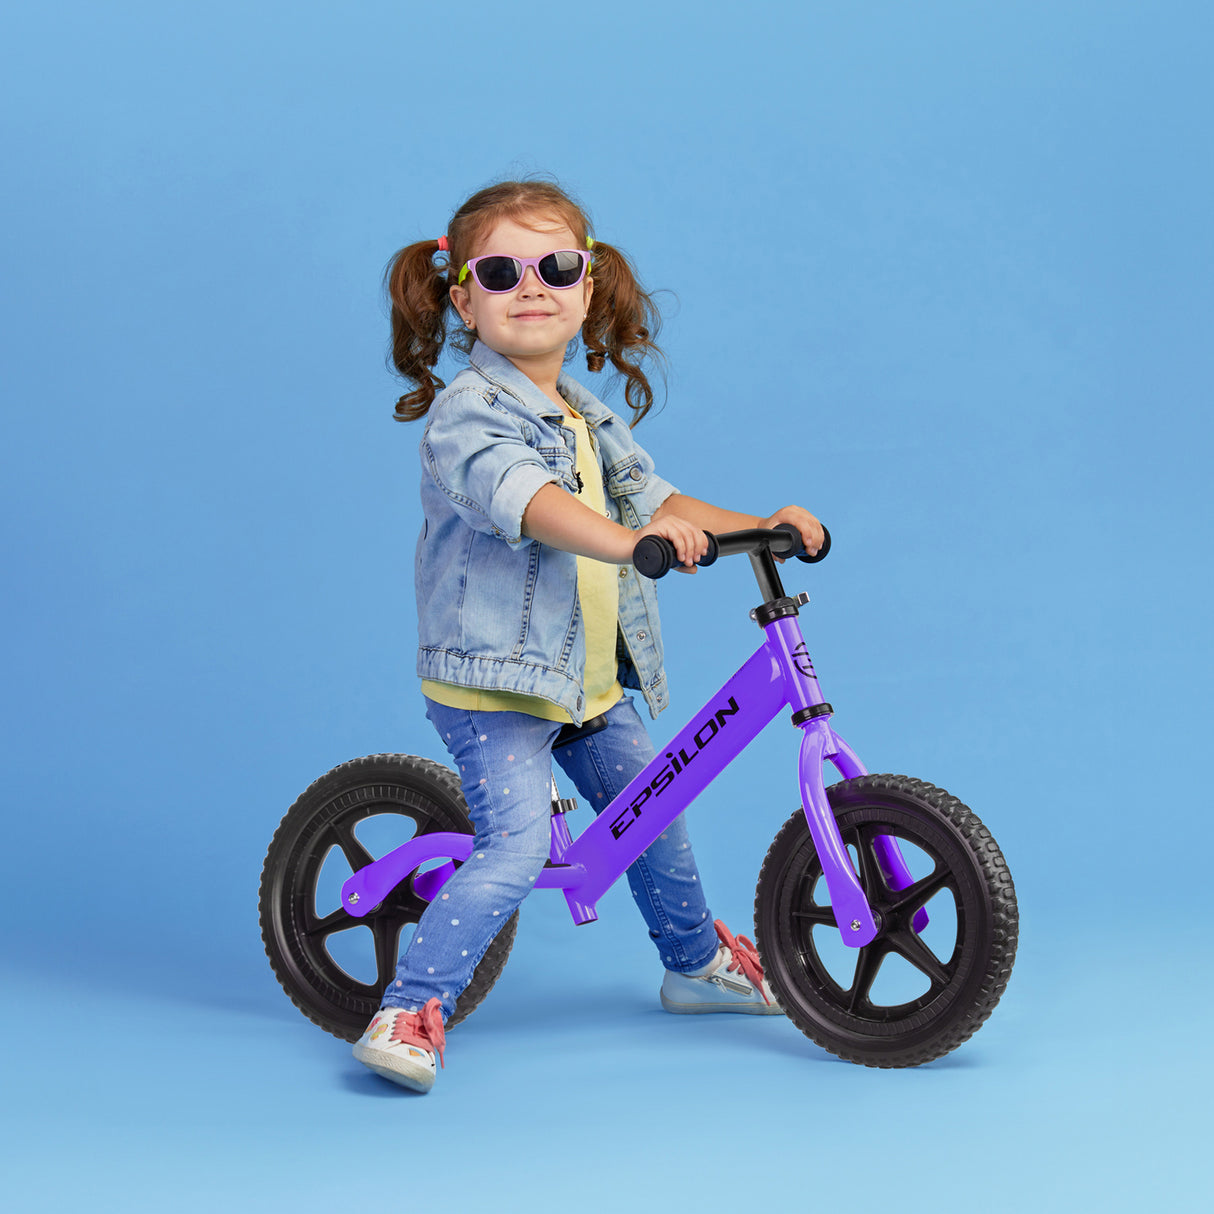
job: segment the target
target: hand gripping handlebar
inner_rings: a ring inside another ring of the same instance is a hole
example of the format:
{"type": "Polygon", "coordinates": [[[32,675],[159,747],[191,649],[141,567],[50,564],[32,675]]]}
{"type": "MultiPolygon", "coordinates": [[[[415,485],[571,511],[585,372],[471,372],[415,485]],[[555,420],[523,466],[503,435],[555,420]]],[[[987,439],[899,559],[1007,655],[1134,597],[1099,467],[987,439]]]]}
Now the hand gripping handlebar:
{"type": "MultiPolygon", "coordinates": [[[[824,541],[818,552],[812,555],[805,552],[800,532],[792,523],[782,523],[773,529],[750,529],[716,535],[705,531],[709,542],[707,554],[697,563],[702,568],[711,565],[721,556],[766,551],[779,558],[795,556],[804,563],[816,563],[824,559],[830,550],[831,540],[829,531],[823,526],[824,541]]],[[[660,536],[645,536],[634,547],[633,563],[639,573],[652,579],[661,578],[679,563],[672,543],[660,536]]]]}

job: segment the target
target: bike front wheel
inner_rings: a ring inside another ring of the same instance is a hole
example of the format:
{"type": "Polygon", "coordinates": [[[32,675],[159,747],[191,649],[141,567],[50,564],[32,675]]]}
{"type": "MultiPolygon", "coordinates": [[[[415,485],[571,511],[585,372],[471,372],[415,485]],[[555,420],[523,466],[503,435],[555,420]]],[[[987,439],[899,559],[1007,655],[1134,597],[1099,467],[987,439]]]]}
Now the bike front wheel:
{"type": "MultiPolygon", "coordinates": [[[[474,833],[457,777],[442,765],[409,755],[372,755],[339,765],[314,782],[286,813],[270,845],[263,870],[260,891],[260,921],[264,945],[276,977],[296,1006],[325,1031],[355,1042],[380,1006],[380,997],[392,979],[405,932],[417,923],[428,904],[414,889],[415,871],[364,917],[351,917],[340,904],[340,882],[414,835],[436,832],[474,833]]],[[[457,1024],[474,1010],[501,974],[516,934],[518,911],[499,930],[460,997],[446,1027],[457,1024]]]]}
{"type": "Polygon", "coordinates": [[[757,943],[767,976],[785,1013],[811,1040],[842,1058],[869,1066],[902,1067],[922,1064],[950,1052],[970,1037],[990,1015],[1007,985],[1015,958],[1019,915],[1011,874],[994,838],[971,810],[942,789],[904,776],[874,775],[839,782],[826,790],[839,830],[880,929],[871,943],[857,950],[842,943],[817,853],[803,812],[794,813],[773,841],[759,875],[755,909],[757,943]],[[902,889],[886,868],[880,837],[896,842],[910,872],[911,883],[902,889]]]}

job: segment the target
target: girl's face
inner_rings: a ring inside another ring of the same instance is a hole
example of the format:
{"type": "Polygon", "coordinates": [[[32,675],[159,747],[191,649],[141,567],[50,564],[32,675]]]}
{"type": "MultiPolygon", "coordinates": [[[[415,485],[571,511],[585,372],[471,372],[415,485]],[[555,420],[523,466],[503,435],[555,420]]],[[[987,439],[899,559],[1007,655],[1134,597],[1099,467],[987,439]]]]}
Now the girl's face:
{"type": "MultiPolygon", "coordinates": [[[[450,291],[451,300],[466,325],[470,321],[479,339],[495,351],[517,363],[526,371],[529,364],[563,360],[567,345],[579,332],[591,299],[593,284],[589,275],[570,289],[550,288],[538,276],[534,267],[528,266],[516,288],[502,294],[485,292],[470,274],[450,291]]],[[[524,258],[540,257],[557,250],[579,248],[581,244],[566,225],[551,218],[535,218],[530,226],[523,226],[511,219],[501,219],[483,238],[470,256],[503,255],[524,258]]]]}

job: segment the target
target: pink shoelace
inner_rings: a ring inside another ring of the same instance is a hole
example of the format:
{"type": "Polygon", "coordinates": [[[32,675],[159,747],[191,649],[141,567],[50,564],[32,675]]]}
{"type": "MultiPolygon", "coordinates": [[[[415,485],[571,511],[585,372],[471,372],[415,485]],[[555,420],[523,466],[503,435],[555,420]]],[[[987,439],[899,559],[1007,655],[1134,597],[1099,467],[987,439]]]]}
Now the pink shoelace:
{"type": "Polygon", "coordinates": [[[440,1066],[444,1066],[443,1057],[445,1042],[445,1035],[440,1002],[437,998],[432,998],[424,1005],[419,1013],[400,1011],[396,1014],[392,1031],[389,1039],[392,1043],[415,1046],[438,1054],[440,1066]]]}
{"type": "Polygon", "coordinates": [[[756,947],[750,939],[743,935],[735,937],[721,920],[715,920],[714,926],[722,944],[730,950],[732,957],[731,963],[727,967],[727,971],[732,972],[740,971],[761,995],[765,1003],[770,1005],[771,1001],[767,996],[763,985],[764,973],[756,947]]]}

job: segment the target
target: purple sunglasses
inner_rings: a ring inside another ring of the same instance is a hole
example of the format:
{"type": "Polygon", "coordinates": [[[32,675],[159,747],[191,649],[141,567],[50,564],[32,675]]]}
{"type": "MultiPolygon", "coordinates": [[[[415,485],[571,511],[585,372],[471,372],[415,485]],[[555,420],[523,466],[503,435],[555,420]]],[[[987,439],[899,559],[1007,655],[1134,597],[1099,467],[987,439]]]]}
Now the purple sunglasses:
{"type": "Polygon", "coordinates": [[[580,283],[592,265],[593,260],[589,252],[582,250],[564,249],[533,258],[520,258],[503,255],[485,255],[470,259],[460,271],[458,282],[462,285],[469,272],[483,290],[489,293],[506,293],[516,288],[522,280],[528,267],[532,267],[543,284],[554,289],[568,289],[580,283]]]}

